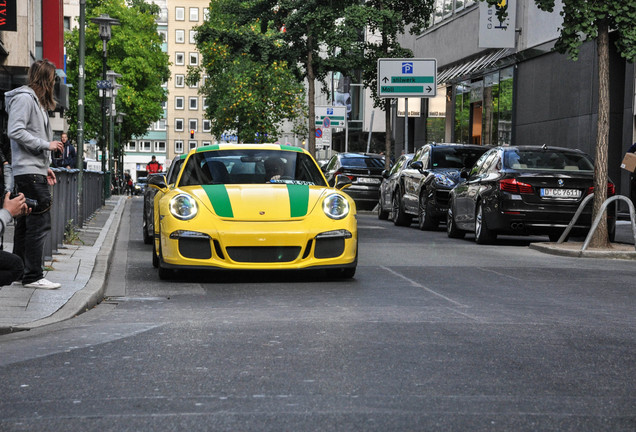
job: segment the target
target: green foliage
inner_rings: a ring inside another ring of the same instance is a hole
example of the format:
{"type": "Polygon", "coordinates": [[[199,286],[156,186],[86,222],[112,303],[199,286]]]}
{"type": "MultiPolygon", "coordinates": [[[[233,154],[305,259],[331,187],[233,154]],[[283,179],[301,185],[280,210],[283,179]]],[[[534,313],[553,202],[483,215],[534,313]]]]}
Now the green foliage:
{"type": "MultiPolygon", "coordinates": [[[[102,42],[99,36],[98,25],[90,22],[90,18],[105,13],[119,20],[121,25],[112,27],[112,38],[107,45],[107,67],[122,75],[116,82],[124,86],[119,89],[117,97],[117,111],[127,113],[121,128],[122,143],[134,136],[140,136],[145,134],[150,124],[158,120],[163,116],[162,101],[166,100],[166,94],[162,84],[168,80],[170,76],[168,55],[161,50],[162,41],[157,32],[156,18],[159,8],[155,5],[150,5],[141,0],[131,0],[128,5],[122,0],[89,0],[86,7],[85,94],[85,118],[84,131],[86,139],[97,138],[101,130],[101,100],[95,83],[102,78],[102,42]]],[[[79,29],[66,34],[65,43],[68,55],[68,81],[74,84],[70,92],[70,107],[66,114],[69,124],[69,134],[76,137],[77,129],[77,122],[79,29]]]]}

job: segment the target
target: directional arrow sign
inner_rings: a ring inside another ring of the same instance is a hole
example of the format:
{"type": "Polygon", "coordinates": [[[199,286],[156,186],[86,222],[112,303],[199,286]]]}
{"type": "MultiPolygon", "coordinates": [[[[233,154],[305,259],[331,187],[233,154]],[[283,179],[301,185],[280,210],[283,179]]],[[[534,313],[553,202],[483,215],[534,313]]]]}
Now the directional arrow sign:
{"type": "Polygon", "coordinates": [[[378,59],[378,97],[383,98],[408,98],[412,97],[427,98],[436,96],[437,82],[437,72],[436,59],[418,59],[406,58],[396,59],[387,58],[383,59],[378,59]]]}

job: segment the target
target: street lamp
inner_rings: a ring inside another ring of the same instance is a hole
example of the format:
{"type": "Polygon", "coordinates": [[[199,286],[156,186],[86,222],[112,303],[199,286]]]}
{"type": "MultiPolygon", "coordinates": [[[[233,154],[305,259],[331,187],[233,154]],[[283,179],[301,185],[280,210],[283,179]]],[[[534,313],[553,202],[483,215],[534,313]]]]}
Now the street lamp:
{"type": "MultiPolygon", "coordinates": [[[[103,14],[98,17],[91,18],[91,22],[95,23],[99,25],[99,32],[100,38],[103,42],[103,67],[102,80],[106,82],[107,62],[107,43],[111,38],[111,26],[120,24],[119,20],[112,18],[107,14],[103,14]]],[[[105,96],[102,99],[102,121],[101,140],[102,162],[101,166],[102,172],[106,172],[105,157],[106,152],[105,139],[106,109],[105,104],[105,96]]],[[[105,181],[104,190],[104,197],[110,196],[110,181],[105,181]]]]}
{"type": "MultiPolygon", "coordinates": [[[[121,135],[122,125],[124,118],[127,114],[123,112],[119,111],[117,114],[116,122],[118,125],[118,141],[119,145],[118,160],[118,174],[119,182],[118,186],[120,186],[123,179],[123,147],[121,141],[121,135]]],[[[122,193],[120,189],[120,194],[122,193]]]]}
{"type": "Polygon", "coordinates": [[[107,80],[109,84],[109,88],[106,92],[106,97],[109,97],[110,105],[108,112],[109,116],[109,139],[108,166],[111,179],[114,174],[113,168],[114,142],[114,128],[113,121],[116,114],[116,97],[118,90],[122,86],[115,81],[123,76],[111,70],[107,71],[107,72],[107,80]]]}

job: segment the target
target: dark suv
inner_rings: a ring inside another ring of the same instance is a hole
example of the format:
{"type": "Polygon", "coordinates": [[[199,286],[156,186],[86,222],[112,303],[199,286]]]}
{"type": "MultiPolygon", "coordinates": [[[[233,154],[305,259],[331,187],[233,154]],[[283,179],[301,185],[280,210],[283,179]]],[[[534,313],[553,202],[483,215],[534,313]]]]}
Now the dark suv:
{"type": "Polygon", "coordinates": [[[382,173],[385,168],[385,161],[384,156],[376,154],[360,153],[340,153],[333,156],[323,169],[326,178],[330,186],[334,186],[335,180],[337,175],[341,174],[345,175],[351,179],[352,185],[344,191],[353,198],[358,208],[363,209],[373,209],[378,202],[379,190],[383,178],[382,173]]]}
{"type": "Polygon", "coordinates": [[[482,154],[491,148],[485,146],[447,143],[441,144],[426,144],[416,152],[408,168],[402,171],[399,185],[393,198],[392,213],[394,225],[410,225],[412,218],[417,217],[419,229],[428,230],[436,229],[441,221],[445,221],[449,203],[449,192],[460,180],[460,170],[472,167],[482,154]]]}

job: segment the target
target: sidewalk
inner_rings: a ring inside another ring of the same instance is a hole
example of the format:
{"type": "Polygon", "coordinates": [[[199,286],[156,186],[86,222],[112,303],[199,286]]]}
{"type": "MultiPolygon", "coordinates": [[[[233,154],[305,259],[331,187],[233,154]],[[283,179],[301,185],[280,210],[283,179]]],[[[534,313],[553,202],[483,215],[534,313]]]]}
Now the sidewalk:
{"type": "MultiPolygon", "coordinates": [[[[45,264],[51,269],[45,272],[45,277],[52,281],[61,283],[62,287],[56,290],[41,290],[25,288],[19,283],[0,288],[0,334],[31,329],[69,319],[93,307],[102,300],[105,288],[108,268],[127,196],[114,196],[87,222],[79,234],[84,243],[79,245],[64,245],[54,256],[52,261],[45,264]]],[[[610,250],[580,252],[581,242],[569,242],[559,245],[547,242],[530,244],[530,248],[546,253],[577,257],[581,256],[598,258],[621,259],[636,259],[634,240],[629,222],[621,221],[617,224],[616,242],[610,250]]],[[[12,226],[5,234],[5,250],[11,250],[13,245],[8,241],[13,239],[12,226]]]]}
{"type": "MultiPolygon", "coordinates": [[[[78,237],[84,242],[77,245],[63,245],[53,256],[52,261],[46,263],[45,277],[52,281],[62,283],[61,288],[54,290],[42,290],[26,288],[17,283],[0,288],[0,334],[39,327],[68,319],[89,309],[101,301],[105,287],[108,265],[127,196],[113,196],[86,222],[84,227],[78,231],[78,237]]],[[[4,234],[4,250],[12,251],[13,225],[4,234]]]]}

